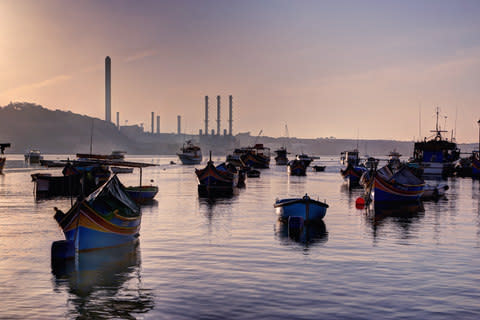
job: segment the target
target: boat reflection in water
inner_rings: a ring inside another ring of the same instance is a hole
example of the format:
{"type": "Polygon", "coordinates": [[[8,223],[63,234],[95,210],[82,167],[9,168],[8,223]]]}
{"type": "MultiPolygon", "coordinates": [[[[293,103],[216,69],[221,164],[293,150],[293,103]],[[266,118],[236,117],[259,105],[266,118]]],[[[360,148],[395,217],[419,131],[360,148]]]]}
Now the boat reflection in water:
{"type": "Polygon", "coordinates": [[[295,227],[289,227],[289,223],[278,220],[275,226],[275,232],[276,236],[280,239],[282,244],[288,245],[294,242],[302,244],[306,247],[313,245],[322,244],[326,243],[328,240],[328,232],[325,223],[321,220],[316,221],[313,223],[308,223],[303,226],[299,228],[295,227]]]}
{"type": "Polygon", "coordinates": [[[74,310],[69,310],[69,317],[76,318],[77,316],[87,319],[107,318],[132,319],[153,309],[154,305],[154,296],[149,290],[143,289],[140,277],[140,269],[141,261],[138,241],[124,246],[78,253],[76,258],[68,259],[52,260],[52,272],[54,276],[54,291],[66,289],[70,294],[67,305],[74,306],[74,310]]]}
{"type": "Polygon", "coordinates": [[[366,220],[371,225],[374,238],[377,238],[382,227],[386,226],[392,223],[401,228],[402,238],[410,238],[411,228],[413,226],[423,217],[425,211],[422,202],[416,202],[414,203],[373,203],[366,211],[366,220]]]}

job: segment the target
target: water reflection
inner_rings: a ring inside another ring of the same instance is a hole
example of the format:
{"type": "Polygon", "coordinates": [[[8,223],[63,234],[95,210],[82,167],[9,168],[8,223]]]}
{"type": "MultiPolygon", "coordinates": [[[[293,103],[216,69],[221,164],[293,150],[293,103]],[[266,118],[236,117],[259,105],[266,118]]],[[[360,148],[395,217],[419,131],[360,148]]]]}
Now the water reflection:
{"type": "Polygon", "coordinates": [[[65,289],[70,293],[67,305],[75,307],[69,311],[70,316],[92,319],[119,318],[123,319],[130,318],[134,319],[136,314],[146,313],[154,308],[154,297],[150,291],[142,288],[140,272],[140,251],[138,243],[116,248],[97,250],[90,252],[80,253],[76,259],[57,261],[52,261],[52,272],[54,276],[54,291],[65,289]]]}
{"type": "Polygon", "coordinates": [[[288,245],[294,242],[304,245],[305,249],[313,245],[323,244],[328,241],[328,232],[325,223],[321,220],[314,223],[310,223],[305,225],[300,229],[289,228],[288,223],[280,221],[277,221],[275,228],[275,234],[280,240],[282,245],[288,245]]]}
{"type": "Polygon", "coordinates": [[[382,227],[393,224],[399,228],[403,239],[408,239],[411,235],[411,229],[420,219],[424,217],[424,211],[423,203],[418,203],[400,204],[396,203],[392,204],[388,203],[387,204],[381,203],[373,203],[370,207],[366,209],[366,215],[365,215],[367,223],[371,226],[373,238],[376,239],[380,234],[382,227]]]}

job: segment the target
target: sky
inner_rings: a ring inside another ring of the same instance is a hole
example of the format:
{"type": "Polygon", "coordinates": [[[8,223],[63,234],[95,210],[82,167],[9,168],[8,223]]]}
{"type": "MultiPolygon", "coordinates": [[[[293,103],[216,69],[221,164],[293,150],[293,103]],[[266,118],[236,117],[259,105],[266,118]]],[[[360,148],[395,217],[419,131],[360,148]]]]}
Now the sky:
{"type": "Polygon", "coordinates": [[[178,115],[182,115],[182,132],[195,134],[204,127],[204,96],[210,96],[210,129],[216,128],[216,96],[221,95],[222,130],[228,127],[228,95],[233,95],[233,134],[250,131],[252,135],[285,136],[287,125],[289,137],[316,138],[321,137],[412,140],[429,135],[435,124],[435,108],[440,107],[442,129],[454,130],[458,142],[478,142],[480,110],[480,1],[387,1],[304,1],[300,0],[146,1],[0,0],[0,105],[21,101],[36,103],[50,109],[60,109],[105,119],[104,59],[108,55],[112,60],[112,121],[119,111],[121,125],[143,123],[146,130],[150,130],[151,111],[161,118],[161,132],[176,132],[178,115]]]}

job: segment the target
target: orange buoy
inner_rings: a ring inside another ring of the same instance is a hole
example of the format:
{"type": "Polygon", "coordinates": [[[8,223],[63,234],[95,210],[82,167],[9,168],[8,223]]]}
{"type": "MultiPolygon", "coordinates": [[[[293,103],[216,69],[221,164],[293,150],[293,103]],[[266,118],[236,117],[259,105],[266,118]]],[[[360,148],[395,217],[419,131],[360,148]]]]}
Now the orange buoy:
{"type": "Polygon", "coordinates": [[[365,206],[365,199],[362,197],[358,197],[356,200],[356,208],[359,209],[363,209],[365,206]]]}

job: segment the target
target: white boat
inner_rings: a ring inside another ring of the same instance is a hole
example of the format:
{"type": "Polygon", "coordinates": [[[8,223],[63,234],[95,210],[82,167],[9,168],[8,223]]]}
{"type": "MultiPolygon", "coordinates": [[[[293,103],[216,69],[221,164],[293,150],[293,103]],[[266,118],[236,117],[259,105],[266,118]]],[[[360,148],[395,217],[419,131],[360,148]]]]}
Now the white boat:
{"type": "Polygon", "coordinates": [[[322,220],[326,214],[326,211],[329,206],[326,203],[311,199],[306,193],[305,196],[301,198],[292,198],[282,199],[276,200],[274,206],[279,219],[284,220],[288,220],[289,217],[301,217],[305,221],[309,221],[322,220]]]}
{"type": "Polygon", "coordinates": [[[35,163],[40,163],[40,160],[43,160],[43,156],[41,154],[39,150],[33,149],[32,149],[24,155],[25,159],[25,161],[31,164],[35,163]]]}
{"type": "Polygon", "coordinates": [[[189,140],[185,142],[181,149],[181,152],[177,154],[181,162],[185,165],[189,165],[200,164],[202,160],[202,155],[200,147],[197,146],[193,144],[191,140],[189,140]]]}

